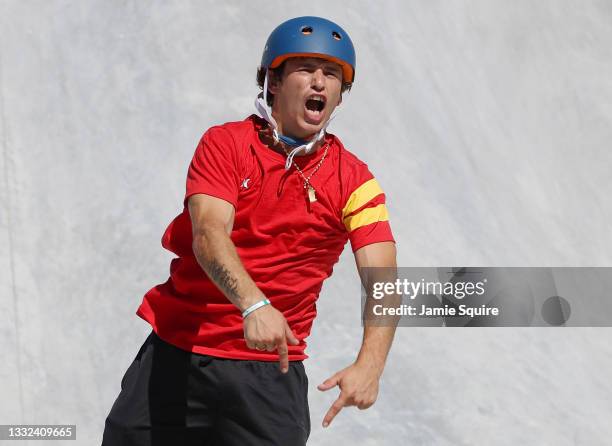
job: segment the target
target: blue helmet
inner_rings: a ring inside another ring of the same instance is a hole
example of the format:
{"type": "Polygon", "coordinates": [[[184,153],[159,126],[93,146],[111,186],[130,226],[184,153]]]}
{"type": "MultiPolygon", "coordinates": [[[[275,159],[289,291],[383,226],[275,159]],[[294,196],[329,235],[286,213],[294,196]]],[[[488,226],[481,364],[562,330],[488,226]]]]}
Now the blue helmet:
{"type": "Polygon", "coordinates": [[[326,19],[318,17],[306,16],[291,19],[279,25],[270,35],[266,43],[262,57],[261,67],[266,69],[276,68],[290,57],[319,57],[339,64],[343,71],[343,82],[350,83],[354,82],[356,60],[354,47],[348,34],[338,25],[326,19]]]}

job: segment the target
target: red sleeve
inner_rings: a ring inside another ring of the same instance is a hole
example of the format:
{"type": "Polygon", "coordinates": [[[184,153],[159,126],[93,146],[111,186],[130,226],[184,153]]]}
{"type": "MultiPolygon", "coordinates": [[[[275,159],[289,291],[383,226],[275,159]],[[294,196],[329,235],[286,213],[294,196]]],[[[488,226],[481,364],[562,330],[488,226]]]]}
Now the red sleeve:
{"type": "Polygon", "coordinates": [[[236,207],[239,188],[239,179],[236,146],[229,132],[221,127],[212,127],[202,137],[196,149],[188,170],[184,203],[186,207],[189,196],[198,193],[210,195],[224,200],[236,207]]]}
{"type": "Polygon", "coordinates": [[[388,241],[395,242],[391,230],[385,195],[377,181],[363,163],[358,170],[351,177],[351,183],[348,190],[348,197],[342,211],[344,224],[348,232],[353,252],[369,244],[388,241]]]}

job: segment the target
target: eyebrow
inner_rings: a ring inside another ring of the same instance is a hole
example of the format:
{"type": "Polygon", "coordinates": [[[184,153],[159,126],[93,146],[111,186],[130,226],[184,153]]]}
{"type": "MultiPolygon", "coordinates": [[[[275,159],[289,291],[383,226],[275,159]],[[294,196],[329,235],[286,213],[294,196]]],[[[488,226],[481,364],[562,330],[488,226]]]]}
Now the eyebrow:
{"type": "Polygon", "coordinates": [[[313,67],[321,65],[323,69],[331,69],[339,71],[343,70],[341,68],[341,67],[334,63],[325,61],[324,63],[320,64],[319,62],[308,60],[304,60],[303,62],[298,65],[309,67],[313,67]]]}

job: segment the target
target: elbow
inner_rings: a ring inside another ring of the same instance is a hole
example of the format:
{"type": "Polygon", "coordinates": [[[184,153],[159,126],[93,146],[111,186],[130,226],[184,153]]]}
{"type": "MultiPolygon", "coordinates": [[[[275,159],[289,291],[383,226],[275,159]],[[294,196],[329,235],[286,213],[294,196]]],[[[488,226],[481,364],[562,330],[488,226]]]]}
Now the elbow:
{"type": "Polygon", "coordinates": [[[208,250],[210,243],[211,237],[206,233],[200,232],[193,235],[192,250],[195,256],[199,258],[205,255],[208,250]]]}
{"type": "Polygon", "coordinates": [[[193,233],[192,248],[194,255],[198,258],[205,258],[214,252],[215,246],[223,241],[224,237],[228,237],[223,228],[218,228],[214,226],[209,226],[205,227],[199,228],[193,233]]]}
{"type": "Polygon", "coordinates": [[[206,245],[206,239],[200,235],[196,236],[195,234],[193,235],[192,248],[193,254],[198,258],[203,254],[201,253],[205,252],[204,246],[206,245]]]}

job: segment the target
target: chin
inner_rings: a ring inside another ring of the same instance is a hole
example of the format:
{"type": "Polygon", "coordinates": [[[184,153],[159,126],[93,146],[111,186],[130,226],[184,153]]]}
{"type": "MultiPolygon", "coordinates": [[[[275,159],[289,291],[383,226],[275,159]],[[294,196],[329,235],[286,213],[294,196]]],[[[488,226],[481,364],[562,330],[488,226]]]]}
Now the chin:
{"type": "Polygon", "coordinates": [[[319,132],[324,125],[327,120],[327,118],[326,118],[319,124],[312,124],[302,119],[299,126],[301,131],[305,134],[305,137],[313,135],[319,132]]]}

